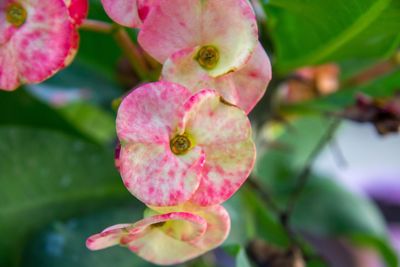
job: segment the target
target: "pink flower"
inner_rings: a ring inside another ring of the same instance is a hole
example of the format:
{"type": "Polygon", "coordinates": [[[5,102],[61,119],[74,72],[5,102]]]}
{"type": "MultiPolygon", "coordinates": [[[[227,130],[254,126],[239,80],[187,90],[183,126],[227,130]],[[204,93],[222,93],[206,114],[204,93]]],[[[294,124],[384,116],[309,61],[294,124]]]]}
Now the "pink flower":
{"type": "Polygon", "coordinates": [[[196,62],[195,58],[199,48],[191,48],[182,50],[174,54],[168,59],[164,65],[162,73],[162,79],[164,80],[178,83],[188,88],[193,92],[195,92],[202,88],[214,88],[229,102],[241,108],[247,113],[251,111],[264,94],[271,78],[271,67],[269,59],[260,43],[256,48],[251,58],[241,69],[215,78],[209,75],[209,73],[196,62]]]}
{"type": "Polygon", "coordinates": [[[102,0],[103,7],[110,18],[116,22],[124,26],[136,28],[140,27],[149,12],[151,7],[158,0],[102,0]]]}
{"type": "Polygon", "coordinates": [[[226,238],[230,229],[230,219],[226,210],[221,206],[214,206],[203,208],[185,205],[180,207],[173,207],[158,209],[154,208],[148,212],[153,215],[133,224],[120,224],[108,228],[99,234],[94,235],[89,238],[86,243],[87,247],[92,250],[97,250],[116,245],[126,246],[127,247],[141,257],[151,262],[162,265],[178,264],[198,256],[220,245],[226,238]]]}
{"type": "Polygon", "coordinates": [[[159,0],[154,3],[141,28],[138,38],[139,43],[150,55],[160,62],[163,63],[174,54],[185,49],[193,49],[196,53],[194,59],[210,76],[215,77],[234,71],[242,67],[249,59],[257,45],[258,39],[258,30],[255,15],[250,3],[246,0],[223,0],[215,1],[193,0],[159,0]]]}
{"type": "Polygon", "coordinates": [[[0,2],[0,89],[7,90],[15,90],[20,84],[29,83],[39,83],[51,76],[71,62],[77,50],[79,39],[77,28],[85,17],[87,12],[87,0],[39,0],[33,0],[29,1],[21,0],[5,0],[0,2]]]}
{"type": "Polygon", "coordinates": [[[253,168],[255,157],[255,148],[251,136],[251,125],[245,113],[240,109],[229,104],[214,90],[204,89],[193,95],[189,90],[177,84],[166,82],[158,82],[145,85],[135,90],[122,100],[117,117],[117,133],[121,143],[121,147],[118,164],[123,181],[130,192],[147,205],[158,206],[174,206],[189,201],[201,206],[207,206],[221,203],[229,198],[244,182],[253,168]]]}

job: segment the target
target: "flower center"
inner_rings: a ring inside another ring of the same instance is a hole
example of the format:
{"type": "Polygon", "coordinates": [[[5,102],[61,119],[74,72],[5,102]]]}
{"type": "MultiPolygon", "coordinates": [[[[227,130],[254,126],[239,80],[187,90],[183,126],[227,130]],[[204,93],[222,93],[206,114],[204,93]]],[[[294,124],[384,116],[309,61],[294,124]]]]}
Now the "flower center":
{"type": "Polygon", "coordinates": [[[179,155],[186,153],[191,147],[191,142],[187,136],[183,135],[176,135],[170,142],[170,146],[171,150],[174,154],[179,155]]]}
{"type": "Polygon", "coordinates": [[[8,5],[6,9],[6,20],[11,24],[16,27],[20,27],[21,26],[25,23],[27,15],[27,13],[23,6],[21,4],[17,3],[12,3],[8,5]]]}
{"type": "Polygon", "coordinates": [[[213,46],[207,45],[209,46],[205,46],[201,47],[201,48],[197,54],[196,59],[200,65],[202,67],[206,69],[211,69],[215,68],[218,63],[219,59],[219,53],[217,49],[213,46]]]}

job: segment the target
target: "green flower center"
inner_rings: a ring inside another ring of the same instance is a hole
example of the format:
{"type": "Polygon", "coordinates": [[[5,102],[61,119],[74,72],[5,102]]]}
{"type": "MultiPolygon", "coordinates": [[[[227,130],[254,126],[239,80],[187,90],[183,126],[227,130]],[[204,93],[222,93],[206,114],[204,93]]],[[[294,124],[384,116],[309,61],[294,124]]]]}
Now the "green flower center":
{"type": "Polygon", "coordinates": [[[186,153],[191,147],[191,142],[187,136],[183,135],[176,135],[170,142],[170,146],[171,150],[174,154],[179,155],[186,153]]]}
{"type": "Polygon", "coordinates": [[[205,46],[201,47],[196,56],[196,59],[202,68],[209,70],[215,68],[219,61],[219,51],[213,46],[207,45],[209,46],[205,46]]]}
{"type": "Polygon", "coordinates": [[[21,4],[17,3],[10,3],[6,8],[6,20],[11,24],[16,27],[18,27],[22,26],[25,22],[27,17],[27,13],[23,6],[21,4]]]}

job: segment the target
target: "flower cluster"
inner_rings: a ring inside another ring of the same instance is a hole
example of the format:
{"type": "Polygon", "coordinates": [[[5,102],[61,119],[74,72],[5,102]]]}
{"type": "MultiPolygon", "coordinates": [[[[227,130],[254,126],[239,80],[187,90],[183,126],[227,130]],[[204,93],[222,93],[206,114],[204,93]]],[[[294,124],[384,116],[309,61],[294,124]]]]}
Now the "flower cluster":
{"type": "Polygon", "coordinates": [[[0,3],[0,89],[9,91],[14,90],[21,84],[30,83],[39,83],[51,76],[71,62],[75,55],[78,47],[79,37],[77,30],[86,16],[88,9],[88,0],[2,0],[0,3]]]}
{"type": "Polygon", "coordinates": [[[258,41],[258,31],[254,12],[248,0],[102,0],[105,9],[111,18],[122,25],[140,28],[138,40],[143,49],[163,65],[160,81],[143,85],[135,89],[122,100],[117,117],[117,133],[120,143],[116,156],[116,165],[128,190],[148,207],[143,220],[133,224],[124,224],[113,226],[87,240],[88,249],[96,250],[119,244],[127,247],[146,260],[159,264],[174,264],[191,259],[221,244],[229,234],[230,222],[228,212],[220,205],[236,192],[249,176],[255,161],[255,147],[251,135],[251,125],[247,115],[263,95],[271,77],[271,69],[268,57],[258,41]]]}

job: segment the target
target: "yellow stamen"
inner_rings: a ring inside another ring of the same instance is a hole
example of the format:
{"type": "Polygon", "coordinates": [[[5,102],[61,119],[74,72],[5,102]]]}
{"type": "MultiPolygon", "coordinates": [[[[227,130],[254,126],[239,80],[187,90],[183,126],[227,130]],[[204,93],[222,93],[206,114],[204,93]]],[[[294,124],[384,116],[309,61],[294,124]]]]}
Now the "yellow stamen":
{"type": "Polygon", "coordinates": [[[201,67],[208,70],[215,68],[219,61],[219,51],[213,46],[207,45],[209,46],[205,46],[201,47],[195,58],[197,60],[201,67]]]}
{"type": "Polygon", "coordinates": [[[170,146],[171,150],[174,154],[179,155],[186,153],[191,147],[191,142],[187,136],[183,135],[176,135],[170,142],[170,146]]]}
{"type": "Polygon", "coordinates": [[[6,20],[11,24],[16,27],[18,27],[22,26],[25,22],[27,17],[27,13],[25,9],[21,4],[17,3],[10,3],[6,8],[6,20]]]}

